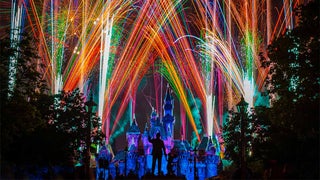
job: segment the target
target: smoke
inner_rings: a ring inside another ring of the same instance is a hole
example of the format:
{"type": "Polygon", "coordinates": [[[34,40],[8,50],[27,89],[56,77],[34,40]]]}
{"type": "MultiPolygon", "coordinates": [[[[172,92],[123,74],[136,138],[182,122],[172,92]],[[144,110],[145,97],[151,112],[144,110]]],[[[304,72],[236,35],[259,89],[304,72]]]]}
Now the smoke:
{"type": "MultiPolygon", "coordinates": [[[[192,115],[194,119],[196,126],[197,129],[199,134],[201,135],[203,131],[202,125],[201,122],[201,117],[200,113],[202,109],[202,103],[200,99],[196,97],[193,97],[193,95],[189,93],[188,99],[188,103],[190,107],[192,115]]],[[[192,132],[191,139],[191,145],[193,148],[197,146],[198,142],[198,139],[195,132],[192,132]]]]}
{"type": "MultiPolygon", "coordinates": [[[[116,138],[124,133],[127,128],[127,124],[131,123],[130,122],[130,109],[131,108],[127,107],[125,112],[121,118],[118,122],[117,126],[117,130],[112,134],[110,136],[110,144],[112,144],[116,138]]],[[[113,124],[116,117],[115,116],[116,112],[118,109],[118,107],[115,107],[111,110],[114,111],[110,114],[112,114],[111,119],[113,124]]],[[[117,106],[119,106],[118,104],[117,106]]]]}

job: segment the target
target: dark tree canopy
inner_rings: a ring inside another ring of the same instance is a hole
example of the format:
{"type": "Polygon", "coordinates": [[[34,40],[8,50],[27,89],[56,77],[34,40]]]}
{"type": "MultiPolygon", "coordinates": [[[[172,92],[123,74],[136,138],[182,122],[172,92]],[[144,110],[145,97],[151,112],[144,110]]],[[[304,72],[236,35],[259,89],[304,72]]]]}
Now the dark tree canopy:
{"type": "Polygon", "coordinates": [[[85,98],[79,89],[75,89],[75,90],[71,92],[67,92],[63,91],[55,96],[54,104],[51,105],[50,110],[49,120],[49,124],[55,128],[57,132],[64,133],[68,135],[68,147],[71,152],[76,152],[73,155],[76,160],[81,159],[84,155],[85,151],[82,149],[87,149],[86,143],[90,137],[90,142],[97,141],[102,141],[102,135],[100,130],[97,128],[102,126],[101,125],[98,117],[94,115],[90,118],[85,106],[85,98]],[[92,130],[88,130],[89,127],[92,130]],[[87,134],[90,133],[90,136],[87,134]]]}
{"type": "Polygon", "coordinates": [[[30,35],[26,34],[22,34],[20,40],[16,42],[12,41],[8,38],[2,38],[0,41],[1,48],[0,49],[0,61],[1,91],[1,98],[4,102],[9,93],[13,96],[19,96],[23,97],[27,99],[33,99],[37,94],[46,92],[47,90],[46,82],[42,79],[42,75],[38,72],[37,68],[41,65],[39,57],[37,53],[36,44],[35,40],[32,39],[30,35]],[[9,81],[9,73],[15,71],[14,76],[15,81],[13,82],[9,81]],[[9,69],[9,65],[11,61],[15,61],[13,69],[9,69]],[[9,85],[14,86],[13,90],[9,89],[9,85]]]}
{"type": "MultiPolygon", "coordinates": [[[[1,98],[0,102],[1,108],[1,133],[2,143],[9,145],[17,138],[23,137],[26,133],[30,133],[39,127],[44,126],[46,123],[43,117],[45,116],[37,107],[38,102],[48,96],[42,93],[46,90],[45,84],[41,79],[39,72],[36,70],[37,64],[37,56],[34,43],[29,35],[22,35],[20,43],[13,43],[7,38],[0,39],[1,48],[0,49],[0,83],[1,87],[0,92],[1,98]],[[9,74],[9,63],[11,57],[16,57],[16,65],[15,82],[14,91],[9,92],[8,86],[9,74]],[[10,98],[8,98],[8,93],[12,94],[10,98]]],[[[7,149],[5,145],[4,149],[7,149]]]]}
{"type": "Polygon", "coordinates": [[[47,94],[46,84],[37,70],[38,62],[38,58],[35,41],[26,34],[22,34],[20,42],[11,42],[9,38],[4,38],[0,39],[0,91],[1,98],[0,102],[1,134],[1,178],[10,179],[15,177],[7,176],[13,171],[17,171],[18,166],[21,170],[25,167],[46,165],[67,164],[67,154],[65,150],[65,143],[66,135],[56,133],[53,129],[49,127],[47,117],[49,113],[49,107],[53,102],[53,97],[47,94]],[[16,60],[15,71],[15,83],[13,91],[8,90],[9,72],[9,63],[13,56],[16,60]],[[7,96],[10,92],[11,96],[7,96]],[[6,167],[10,170],[5,170],[6,167]]]}
{"type": "Polygon", "coordinates": [[[298,25],[273,41],[268,48],[268,58],[262,58],[262,65],[267,68],[270,68],[269,75],[266,81],[266,85],[272,101],[272,106],[269,113],[272,124],[272,147],[274,152],[272,157],[293,167],[288,172],[288,176],[304,178],[317,178],[319,174],[318,172],[319,168],[319,113],[320,101],[319,97],[320,83],[319,51],[320,45],[320,32],[319,1],[314,1],[305,6],[298,7],[295,11],[299,20],[298,25]]]}
{"type": "MultiPolygon", "coordinates": [[[[41,74],[37,71],[37,67],[40,66],[35,42],[29,35],[21,35],[21,40],[18,42],[13,42],[8,38],[4,38],[0,39],[0,70],[1,116],[1,169],[15,164],[20,167],[32,165],[70,165],[71,159],[80,153],[73,154],[85,143],[88,132],[87,128],[90,124],[88,120],[88,114],[85,109],[84,104],[84,96],[77,90],[70,92],[63,92],[55,97],[47,94],[46,84],[42,79],[41,74]],[[13,57],[16,61],[15,66],[15,81],[12,92],[9,88],[9,72],[13,70],[8,67],[13,57]],[[53,103],[57,103],[55,107],[53,103]]],[[[96,130],[99,124],[98,118],[94,116],[91,118],[92,136],[92,140],[101,140],[101,132],[96,130]]]]}
{"type": "Polygon", "coordinates": [[[266,158],[264,156],[265,152],[262,148],[268,141],[270,137],[268,132],[270,124],[265,116],[267,115],[259,111],[264,111],[265,107],[256,107],[256,109],[251,109],[251,111],[243,114],[236,112],[230,110],[230,117],[228,121],[224,126],[223,137],[225,142],[226,148],[225,155],[227,159],[231,160],[238,166],[240,165],[241,141],[244,141],[246,146],[245,151],[246,158],[248,163],[266,158]],[[244,132],[244,139],[241,139],[241,121],[243,118],[244,132]],[[258,111],[258,113],[255,112],[258,111]]]}
{"type": "Polygon", "coordinates": [[[263,59],[262,63],[264,67],[270,67],[269,75],[266,82],[267,87],[271,95],[275,95],[279,98],[272,99],[275,101],[282,98],[287,98],[289,102],[296,103],[307,101],[313,102],[319,100],[320,75],[319,62],[319,55],[320,41],[319,37],[320,31],[319,6],[319,2],[317,1],[307,5],[306,7],[302,6],[295,10],[299,20],[298,26],[291,30],[288,30],[284,35],[279,37],[275,40],[272,43],[268,48],[268,57],[271,59],[263,59]]]}
{"type": "Polygon", "coordinates": [[[268,51],[269,60],[264,59],[263,64],[270,66],[269,76],[267,80],[267,86],[273,102],[272,101],[274,119],[278,125],[289,130],[293,130],[298,136],[303,137],[313,133],[318,133],[319,122],[320,72],[319,61],[320,36],[319,0],[305,6],[301,6],[295,11],[299,19],[299,25],[282,36],[278,38],[269,46],[268,51]]]}

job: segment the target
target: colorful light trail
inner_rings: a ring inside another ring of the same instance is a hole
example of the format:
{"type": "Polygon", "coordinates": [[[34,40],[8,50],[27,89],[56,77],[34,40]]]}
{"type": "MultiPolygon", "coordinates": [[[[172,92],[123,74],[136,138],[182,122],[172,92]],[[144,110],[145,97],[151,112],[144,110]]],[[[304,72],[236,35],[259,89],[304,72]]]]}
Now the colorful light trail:
{"type": "MultiPolygon", "coordinates": [[[[260,1],[256,0],[205,0],[193,1],[171,0],[166,1],[146,0],[133,1],[129,0],[106,0],[102,1],[88,0],[73,0],[69,1],[51,0],[12,0],[11,4],[1,1],[1,11],[10,13],[11,29],[19,29],[19,33],[12,31],[11,39],[19,39],[20,32],[29,32],[39,41],[38,48],[41,61],[45,66],[39,68],[49,85],[52,94],[57,94],[61,90],[72,90],[78,87],[87,95],[92,92],[99,101],[98,114],[103,122],[103,129],[108,140],[111,136],[115,136],[118,132],[120,121],[129,103],[134,111],[139,84],[147,74],[159,74],[169,82],[180,102],[182,134],[186,136],[186,129],[185,114],[199,141],[202,133],[198,127],[200,123],[206,135],[213,137],[222,131],[224,113],[231,108],[244,96],[252,107],[263,89],[263,83],[267,73],[266,69],[261,69],[258,54],[276,37],[283,33],[286,28],[292,28],[294,24],[292,9],[305,1],[299,0],[285,0],[281,2],[269,0],[260,1]],[[189,98],[201,101],[203,111],[200,112],[200,118],[194,118],[189,98]],[[116,103],[120,104],[115,115],[111,117],[111,112],[116,103]]],[[[160,97],[149,103],[156,106],[158,113],[161,109],[160,97]]],[[[9,89],[14,89],[14,69],[10,75],[9,89]]],[[[10,69],[14,68],[15,60],[11,59],[10,69]]]]}

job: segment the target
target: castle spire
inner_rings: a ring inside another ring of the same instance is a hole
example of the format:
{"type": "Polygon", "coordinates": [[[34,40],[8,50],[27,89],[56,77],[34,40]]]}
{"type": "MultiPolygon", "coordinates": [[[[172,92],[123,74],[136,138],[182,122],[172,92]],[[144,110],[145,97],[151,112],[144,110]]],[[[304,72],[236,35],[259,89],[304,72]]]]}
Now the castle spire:
{"type": "Polygon", "coordinates": [[[167,89],[165,98],[164,103],[164,118],[166,115],[170,115],[173,116],[173,99],[171,95],[169,84],[167,84],[167,89]]]}
{"type": "Polygon", "coordinates": [[[168,83],[167,87],[166,94],[164,101],[164,107],[163,105],[164,112],[162,120],[162,122],[164,126],[165,130],[167,134],[170,138],[173,138],[174,126],[175,119],[173,115],[173,99],[171,95],[171,90],[168,83]]]}
{"type": "Polygon", "coordinates": [[[136,120],[135,113],[133,113],[133,123],[137,126],[138,125],[136,120]]]}
{"type": "Polygon", "coordinates": [[[129,128],[126,134],[129,150],[130,149],[134,151],[137,151],[138,149],[139,139],[141,134],[135,117],[135,114],[133,114],[133,119],[129,128]]]}
{"type": "Polygon", "coordinates": [[[167,88],[166,92],[165,103],[166,103],[172,100],[171,93],[170,92],[170,88],[169,84],[167,84],[167,88]]]}
{"type": "Polygon", "coordinates": [[[132,108],[133,104],[133,100],[131,96],[130,98],[129,105],[129,112],[130,126],[133,124],[133,112],[134,114],[133,110],[133,106],[132,108]]]}

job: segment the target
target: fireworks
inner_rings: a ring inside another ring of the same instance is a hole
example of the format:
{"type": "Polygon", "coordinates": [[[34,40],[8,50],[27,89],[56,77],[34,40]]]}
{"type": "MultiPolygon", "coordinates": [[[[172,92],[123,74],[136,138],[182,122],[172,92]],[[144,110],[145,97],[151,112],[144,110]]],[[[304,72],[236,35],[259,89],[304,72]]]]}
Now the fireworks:
{"type": "MultiPolygon", "coordinates": [[[[251,107],[263,89],[263,83],[268,71],[261,69],[258,54],[276,37],[283,33],[286,28],[293,28],[294,22],[292,11],[302,1],[294,0],[285,0],[281,3],[273,4],[271,0],[257,1],[259,0],[243,1],[219,0],[184,1],[174,0],[165,1],[145,0],[134,1],[126,0],[107,0],[103,1],[87,0],[60,1],[56,0],[12,0],[11,4],[1,2],[2,10],[11,9],[11,29],[17,29],[19,33],[12,31],[11,39],[19,39],[20,32],[26,31],[33,34],[39,41],[38,50],[45,68],[39,68],[50,87],[53,94],[57,93],[61,90],[72,90],[78,86],[86,95],[90,92],[97,92],[96,97],[99,102],[97,114],[102,118],[104,131],[107,137],[115,133],[122,115],[130,101],[134,112],[136,95],[140,83],[145,75],[152,70],[152,74],[160,74],[171,86],[179,100],[182,112],[185,112],[194,131],[199,139],[199,123],[203,127],[205,134],[212,137],[220,133],[223,120],[223,114],[234,106],[242,95],[251,107]],[[204,112],[200,112],[201,118],[194,119],[190,105],[189,97],[201,100],[204,112]],[[121,102],[111,126],[110,122],[111,110],[117,102],[121,102]],[[273,12],[279,9],[278,14],[273,12]]],[[[161,106],[161,97],[157,97],[154,103],[159,113],[161,106]]],[[[14,70],[10,76],[10,88],[14,88],[14,70]]],[[[9,68],[14,69],[15,60],[13,56],[9,68]]],[[[181,118],[183,131],[185,131],[185,118],[181,118]]]]}

